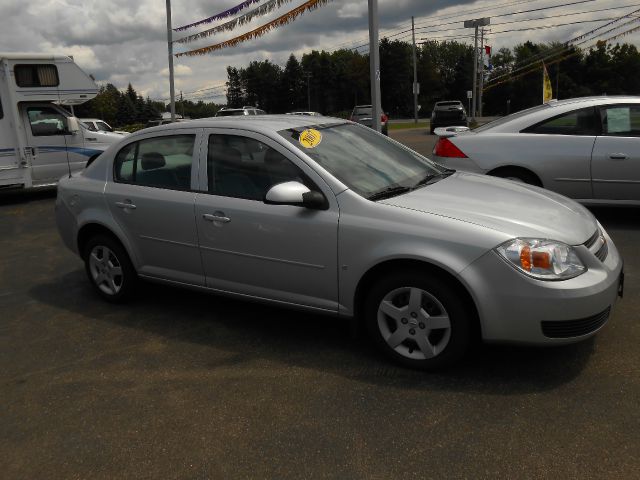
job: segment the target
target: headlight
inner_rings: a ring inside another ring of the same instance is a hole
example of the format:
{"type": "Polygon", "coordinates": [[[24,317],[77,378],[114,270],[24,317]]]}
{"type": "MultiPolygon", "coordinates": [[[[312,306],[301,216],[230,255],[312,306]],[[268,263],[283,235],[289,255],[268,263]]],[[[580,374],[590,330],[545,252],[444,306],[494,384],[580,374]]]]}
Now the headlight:
{"type": "Polygon", "coordinates": [[[572,247],[564,243],[550,240],[523,238],[516,238],[497,247],[496,251],[511,264],[520,271],[532,277],[543,280],[562,280],[575,277],[585,272],[586,268],[580,260],[572,247]]]}

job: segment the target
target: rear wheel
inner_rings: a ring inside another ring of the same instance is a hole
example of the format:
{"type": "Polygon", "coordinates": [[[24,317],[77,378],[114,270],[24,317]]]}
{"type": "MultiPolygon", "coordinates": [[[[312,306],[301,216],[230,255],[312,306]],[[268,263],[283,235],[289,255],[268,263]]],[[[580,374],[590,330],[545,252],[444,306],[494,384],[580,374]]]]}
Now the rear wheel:
{"type": "Polygon", "coordinates": [[[542,184],[538,177],[530,171],[518,168],[503,168],[490,173],[490,175],[511,180],[517,182],[524,183],[541,187],[542,184]]]}
{"type": "Polygon", "coordinates": [[[375,345],[384,353],[396,361],[406,366],[423,369],[437,369],[453,364],[465,354],[471,342],[471,313],[458,288],[445,279],[427,272],[416,271],[392,275],[377,281],[367,296],[364,312],[368,332],[375,345]]]}
{"type": "Polygon", "coordinates": [[[85,268],[88,277],[97,292],[108,301],[116,303],[125,301],[132,295],[136,281],[136,273],[126,252],[118,241],[106,235],[98,235],[93,237],[87,242],[84,250],[85,268]]]}

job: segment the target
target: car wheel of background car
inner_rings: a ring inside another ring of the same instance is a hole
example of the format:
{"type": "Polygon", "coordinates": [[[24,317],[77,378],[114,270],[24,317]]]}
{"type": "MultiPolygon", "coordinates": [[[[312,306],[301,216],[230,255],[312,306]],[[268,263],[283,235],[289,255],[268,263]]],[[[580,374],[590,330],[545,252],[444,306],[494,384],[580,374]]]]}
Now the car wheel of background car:
{"type": "Polygon", "coordinates": [[[84,255],[86,272],[92,284],[100,295],[108,301],[116,303],[124,301],[130,297],[135,286],[136,278],[136,273],[126,252],[118,241],[106,235],[97,235],[89,240],[85,246],[84,255]]]}
{"type": "Polygon", "coordinates": [[[503,168],[497,169],[489,173],[489,175],[507,179],[514,181],[542,187],[542,183],[538,177],[534,174],[526,169],[506,167],[507,168],[503,168]]]}
{"type": "Polygon", "coordinates": [[[445,367],[460,359],[466,352],[471,342],[471,313],[459,294],[459,290],[444,278],[425,271],[416,271],[387,276],[376,283],[368,294],[364,310],[365,320],[368,332],[374,343],[379,349],[396,361],[406,366],[428,370],[445,367]]]}

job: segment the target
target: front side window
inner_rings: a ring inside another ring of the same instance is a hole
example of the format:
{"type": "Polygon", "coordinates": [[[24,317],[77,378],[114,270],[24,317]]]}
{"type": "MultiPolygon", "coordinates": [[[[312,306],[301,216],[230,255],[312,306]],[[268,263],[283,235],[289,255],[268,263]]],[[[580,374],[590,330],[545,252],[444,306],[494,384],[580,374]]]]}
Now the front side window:
{"type": "Polygon", "coordinates": [[[613,136],[623,136],[636,137],[640,136],[640,105],[617,105],[615,106],[609,106],[605,108],[601,108],[600,112],[604,135],[613,136]]]}
{"type": "Polygon", "coordinates": [[[62,135],[66,134],[66,117],[58,111],[50,107],[31,107],[27,109],[27,114],[33,136],[47,136],[62,135]]]}
{"type": "Polygon", "coordinates": [[[594,108],[590,107],[583,109],[574,111],[557,116],[534,125],[522,131],[524,133],[564,135],[597,135],[599,132],[599,127],[594,108]]]}
{"type": "Polygon", "coordinates": [[[263,201],[268,190],[274,185],[290,181],[296,181],[309,185],[309,181],[301,170],[279,152],[259,141],[248,137],[229,135],[211,135],[209,139],[207,161],[208,192],[217,195],[259,201],[263,201]]]}
{"type": "Polygon", "coordinates": [[[57,68],[55,65],[47,64],[42,65],[34,64],[24,64],[14,66],[15,80],[18,87],[54,87],[59,85],[59,81],[57,68]]]}
{"type": "Polygon", "coordinates": [[[316,125],[306,128],[296,128],[279,131],[280,135],[301,150],[346,185],[360,195],[369,198],[394,188],[413,188],[430,178],[446,174],[447,170],[414,152],[401,146],[370,129],[353,124],[337,123],[339,124],[316,125]],[[315,145],[311,146],[301,143],[301,139],[307,131],[318,131],[313,133],[315,145]]]}
{"type": "Polygon", "coordinates": [[[92,122],[82,122],[83,125],[90,131],[96,131],[96,128],[92,122]]]}
{"type": "Polygon", "coordinates": [[[191,172],[195,135],[174,135],[151,138],[139,141],[125,146],[117,154],[114,163],[114,178],[116,182],[136,184],[137,185],[176,190],[190,190],[191,182],[191,172]]]}

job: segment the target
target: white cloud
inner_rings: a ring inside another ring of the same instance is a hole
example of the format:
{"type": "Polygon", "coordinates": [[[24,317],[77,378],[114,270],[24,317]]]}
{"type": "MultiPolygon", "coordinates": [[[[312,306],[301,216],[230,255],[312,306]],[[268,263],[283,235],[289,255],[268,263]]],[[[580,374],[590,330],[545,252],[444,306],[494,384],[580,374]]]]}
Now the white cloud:
{"type": "MultiPolygon", "coordinates": [[[[120,89],[131,83],[137,91],[154,98],[168,98],[168,73],[165,2],[157,0],[41,0],[28,2],[13,0],[0,0],[3,24],[0,34],[0,49],[10,51],[53,51],[74,56],[77,63],[101,82],[112,82],[120,89]]],[[[181,57],[175,59],[176,85],[186,92],[225,83],[227,66],[245,67],[250,61],[267,59],[283,66],[291,52],[298,56],[313,49],[331,50],[339,46],[350,47],[368,43],[367,0],[335,0],[315,11],[304,14],[294,22],[248,42],[201,57],[181,57]]],[[[417,32],[417,38],[471,33],[460,29],[465,18],[494,15],[491,29],[494,33],[505,29],[617,16],[632,10],[632,8],[560,18],[558,14],[620,6],[620,0],[604,0],[518,16],[494,16],[514,11],[556,5],[555,0],[531,0],[508,6],[501,6],[509,0],[379,0],[381,36],[394,34],[410,28],[410,16],[415,16],[417,25],[431,27],[417,32]],[[545,21],[526,21],[544,15],[551,17],[545,21]],[[495,24],[515,20],[523,20],[515,24],[500,26],[495,24]],[[452,21],[457,23],[444,26],[436,26],[452,21]],[[429,30],[442,30],[435,34],[429,30]]],[[[495,49],[530,40],[536,42],[563,41],[598,26],[601,22],[548,29],[490,35],[489,41],[495,49]]],[[[242,0],[172,0],[174,26],[190,23],[238,4],[242,0]]],[[[235,32],[228,32],[183,46],[176,45],[176,49],[194,48],[225,40],[263,24],[305,1],[296,0],[289,5],[251,22],[235,32]]],[[[392,38],[410,41],[410,33],[406,32],[392,38]]],[[[619,41],[637,43],[638,35],[623,38],[619,41]]],[[[186,33],[194,33],[211,26],[206,25],[186,33]]],[[[184,33],[175,33],[176,38],[183,37],[184,33]]],[[[472,39],[458,38],[468,43],[472,39]]]]}

